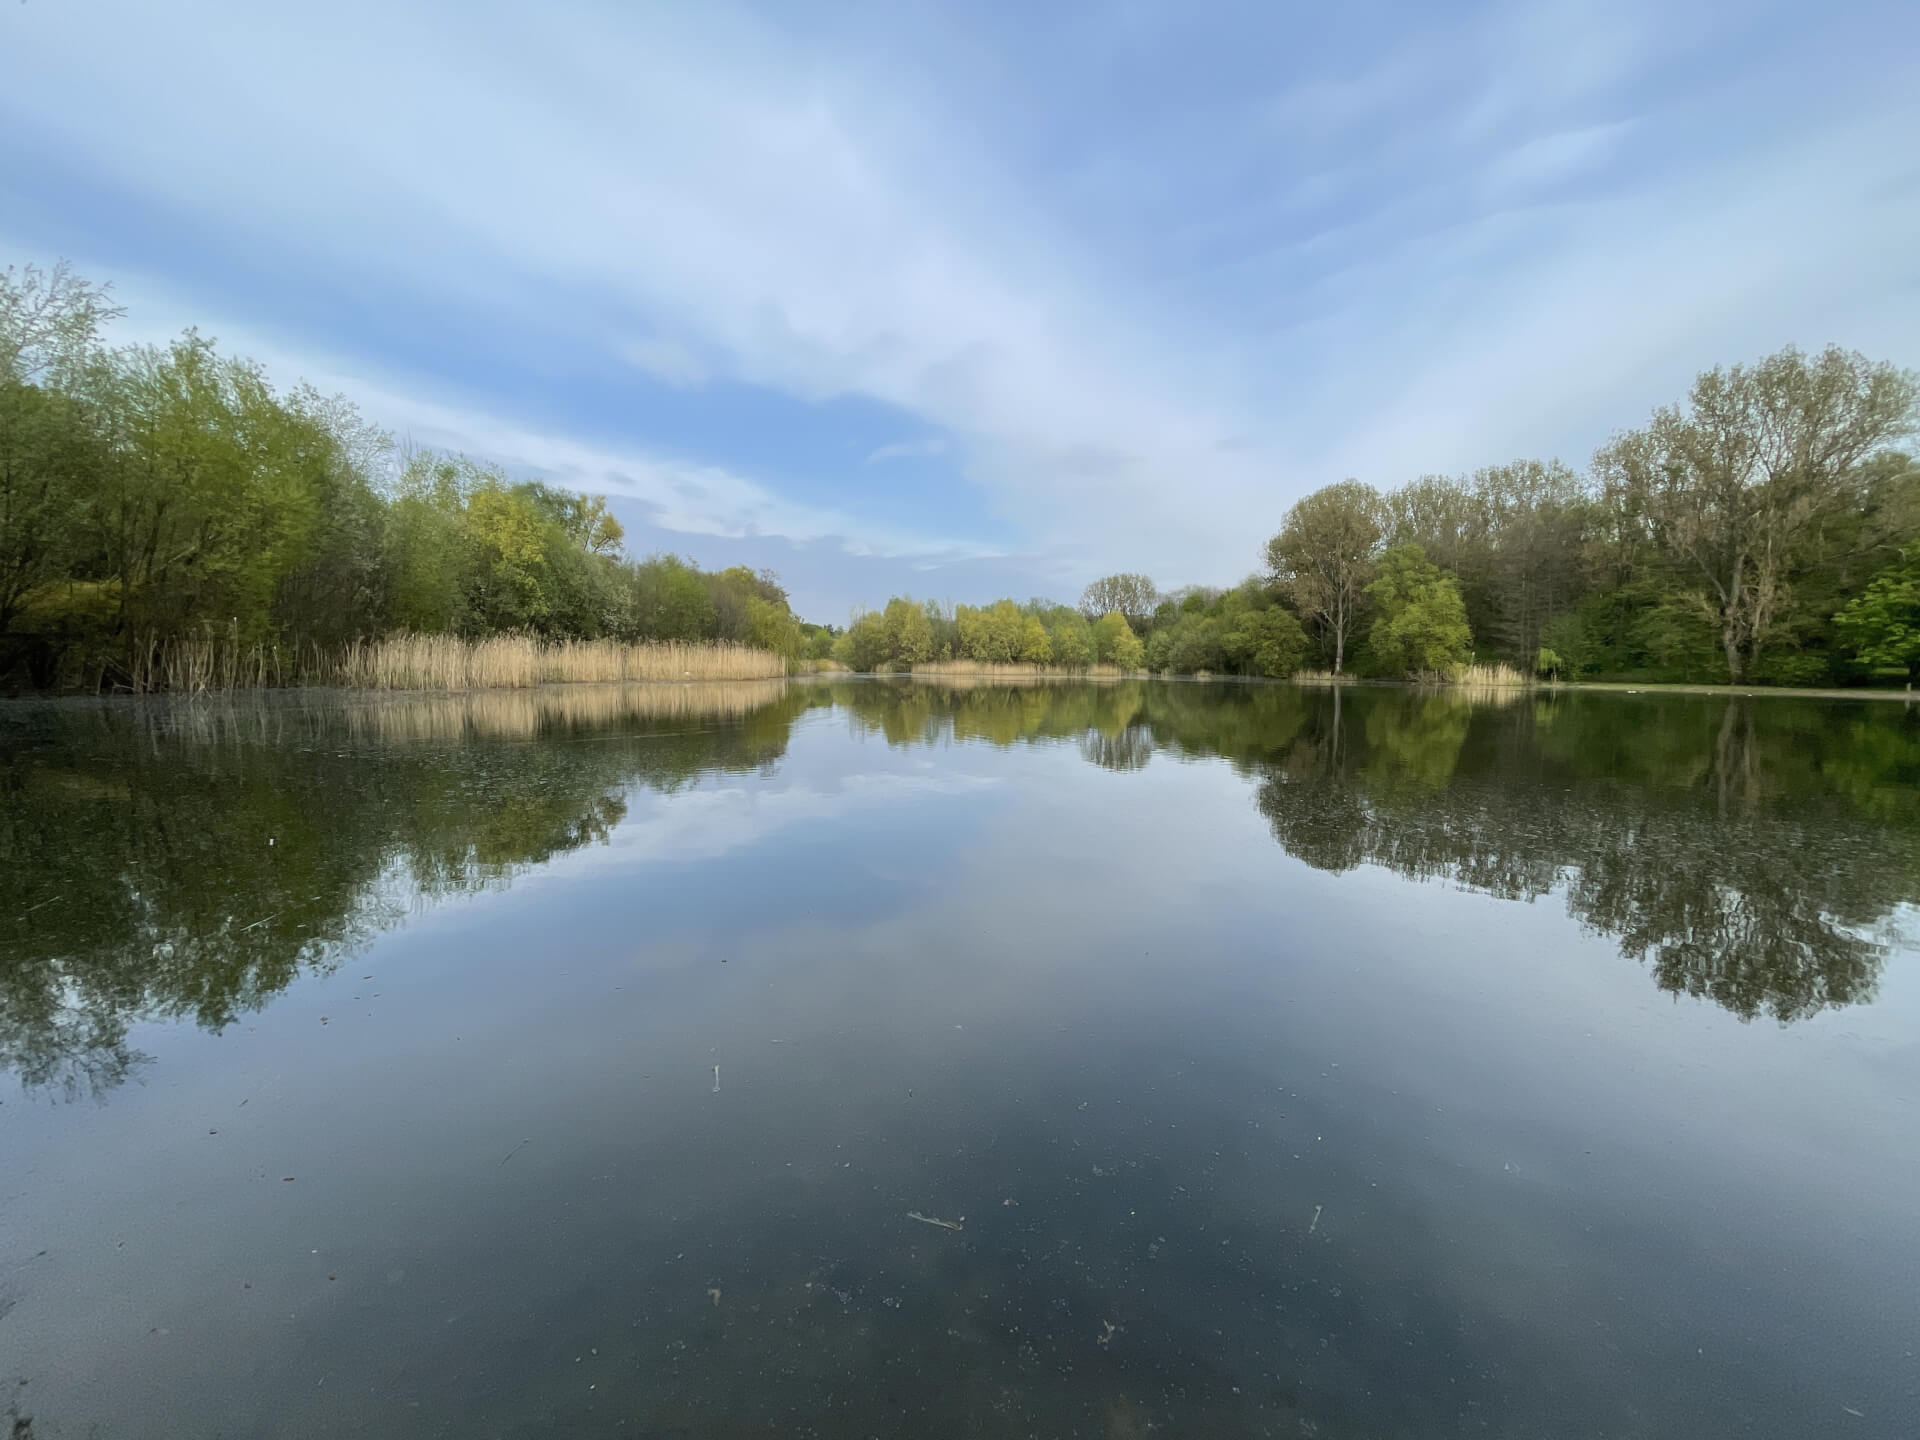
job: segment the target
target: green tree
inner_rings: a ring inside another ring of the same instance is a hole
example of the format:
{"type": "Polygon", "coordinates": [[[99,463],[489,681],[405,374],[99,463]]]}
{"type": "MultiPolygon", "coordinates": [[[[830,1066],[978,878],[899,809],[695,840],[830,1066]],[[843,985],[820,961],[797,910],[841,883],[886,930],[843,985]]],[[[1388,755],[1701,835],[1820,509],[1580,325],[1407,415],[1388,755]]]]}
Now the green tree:
{"type": "Polygon", "coordinates": [[[1872,670],[1903,672],[1909,686],[1920,676],[1920,543],[1907,548],[1898,561],[1873,578],[1862,595],[1850,602],[1836,618],[1835,628],[1856,663],[1872,670]]]}
{"type": "Polygon", "coordinates": [[[1036,616],[1026,616],[1022,624],[1018,658],[1025,663],[1046,664],[1053,659],[1052,645],[1043,622],[1036,616]]]}
{"type": "Polygon", "coordinates": [[[1790,347],[1753,365],[1718,368],[1698,376],[1684,405],[1658,409],[1649,427],[1622,435],[1601,450],[1595,461],[1611,505],[1640,527],[1688,585],[1704,586],[1696,602],[1715,624],[1728,680],[1737,683],[1753,668],[1789,593],[1794,570],[1825,523],[1861,500],[1868,459],[1914,428],[1920,413],[1920,377],[1831,346],[1812,360],[1790,347]]]}
{"type": "Polygon", "coordinates": [[[889,600],[883,615],[889,651],[888,658],[895,668],[909,669],[915,664],[927,662],[933,658],[933,636],[931,623],[924,607],[910,598],[895,597],[889,600]]]}
{"type": "Polygon", "coordinates": [[[1092,664],[1094,656],[1092,630],[1085,617],[1075,610],[1059,607],[1053,614],[1048,629],[1053,661],[1062,667],[1078,669],[1092,664]]]}
{"type": "Polygon", "coordinates": [[[1269,576],[1290,593],[1301,612],[1317,620],[1330,639],[1335,673],[1343,669],[1348,636],[1358,617],[1383,533],[1385,519],[1380,495],[1371,487],[1352,479],[1314,491],[1291,507],[1281,530],[1267,544],[1269,576]]]}
{"type": "Polygon", "coordinates": [[[1106,664],[1128,671],[1139,670],[1144,662],[1144,646],[1123,613],[1115,611],[1104,615],[1091,627],[1093,659],[1095,663],[1106,664]]]}
{"type": "Polygon", "coordinates": [[[1265,608],[1244,611],[1230,621],[1223,636],[1223,648],[1227,657],[1241,673],[1276,678],[1291,675],[1300,668],[1308,646],[1307,637],[1295,616],[1283,606],[1271,605],[1265,608]]]}
{"type": "Polygon", "coordinates": [[[1470,662],[1472,637],[1456,581],[1427,560],[1420,546],[1408,544],[1392,547],[1380,557],[1377,577],[1366,591],[1377,611],[1368,640],[1375,662],[1387,671],[1399,675],[1446,675],[1470,662]]]}
{"type": "Polygon", "coordinates": [[[857,616],[847,630],[834,642],[834,658],[858,673],[871,673],[891,668],[892,647],[884,614],[868,611],[857,616]]]}

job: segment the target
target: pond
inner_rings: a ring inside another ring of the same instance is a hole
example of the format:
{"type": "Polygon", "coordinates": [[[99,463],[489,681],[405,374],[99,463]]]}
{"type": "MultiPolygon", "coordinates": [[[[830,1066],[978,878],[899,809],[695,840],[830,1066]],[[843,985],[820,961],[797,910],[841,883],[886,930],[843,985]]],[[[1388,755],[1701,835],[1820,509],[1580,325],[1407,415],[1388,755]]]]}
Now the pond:
{"type": "Polygon", "coordinates": [[[1920,717],[1898,703],[1141,682],[979,688],[887,681],[777,682],[429,697],[276,696],[225,703],[14,704],[0,714],[0,1402],[19,1436],[1783,1436],[1912,1437],[1920,1404],[1920,717]]]}

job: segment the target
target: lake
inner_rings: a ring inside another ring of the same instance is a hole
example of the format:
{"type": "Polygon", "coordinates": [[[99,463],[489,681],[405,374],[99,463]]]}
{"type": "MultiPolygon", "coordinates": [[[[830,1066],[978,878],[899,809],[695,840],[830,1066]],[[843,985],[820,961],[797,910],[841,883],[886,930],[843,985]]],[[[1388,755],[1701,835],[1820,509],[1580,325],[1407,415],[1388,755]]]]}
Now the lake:
{"type": "Polygon", "coordinates": [[[0,716],[0,1412],[33,1437],[1064,1436],[1904,1437],[1920,1426],[1920,716],[1900,703],[1143,682],[982,688],[862,680],[368,698],[289,694],[222,703],[12,703],[0,716]]]}

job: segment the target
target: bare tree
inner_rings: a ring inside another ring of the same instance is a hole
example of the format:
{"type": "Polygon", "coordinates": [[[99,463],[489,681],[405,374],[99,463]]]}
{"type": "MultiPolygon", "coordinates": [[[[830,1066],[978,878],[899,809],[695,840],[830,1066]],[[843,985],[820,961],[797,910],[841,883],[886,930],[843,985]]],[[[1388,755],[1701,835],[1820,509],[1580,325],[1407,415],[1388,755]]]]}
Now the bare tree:
{"type": "Polygon", "coordinates": [[[1684,405],[1659,409],[1646,429],[1619,435],[1596,455],[1595,470],[1613,507],[1641,527],[1649,540],[1684,573],[1705,586],[1698,599],[1717,626],[1730,682],[1742,681],[1759,654],[1786,593],[1797,546],[1829,516],[1857,498],[1863,484],[1862,461],[1915,428],[1920,416],[1920,377],[1832,346],[1811,360],[1791,346],[1753,365],[1710,370],[1697,378],[1684,405]]]}
{"type": "Polygon", "coordinates": [[[1140,621],[1151,615],[1160,597],[1152,580],[1142,573],[1118,573],[1103,577],[1089,584],[1082,593],[1080,610],[1090,621],[1110,613],[1120,613],[1131,621],[1140,621]]]}
{"type": "Polygon", "coordinates": [[[1342,671],[1347,637],[1358,616],[1385,530],[1385,510],[1379,492],[1357,480],[1351,479],[1315,491],[1292,506],[1280,531],[1268,543],[1266,552],[1270,578],[1288,589],[1301,612],[1319,621],[1333,640],[1335,673],[1342,671]]]}

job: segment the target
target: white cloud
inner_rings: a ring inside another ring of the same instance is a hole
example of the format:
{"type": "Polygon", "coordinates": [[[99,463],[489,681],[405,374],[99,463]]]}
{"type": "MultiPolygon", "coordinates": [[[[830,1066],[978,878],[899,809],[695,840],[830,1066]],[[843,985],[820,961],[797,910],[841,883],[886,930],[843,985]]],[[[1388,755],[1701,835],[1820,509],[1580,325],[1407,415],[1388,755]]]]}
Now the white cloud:
{"type": "Polygon", "coordinates": [[[866,458],[866,463],[873,464],[899,459],[933,457],[946,453],[947,441],[941,436],[931,436],[920,440],[891,443],[880,446],[871,451],[866,458]]]}
{"type": "Polygon", "coordinates": [[[1546,134],[1516,145],[1496,158],[1488,168],[1488,179],[1499,189],[1555,184],[1570,180],[1602,164],[1631,127],[1630,122],[1617,122],[1546,134]]]}
{"type": "Polygon", "coordinates": [[[623,349],[623,355],[636,367],[664,383],[679,388],[691,387],[702,383],[709,377],[707,368],[688,346],[671,339],[655,337],[629,342],[623,349]]]}
{"type": "MultiPolygon", "coordinates": [[[[1527,196],[1592,174],[1626,134],[1609,98],[1698,38],[1690,22],[1593,3],[1514,7],[1417,37],[1425,49],[1362,57],[1331,81],[1295,78],[1242,105],[1186,114],[1163,149],[1143,118],[1116,110],[1100,194],[1164,193],[1154,215],[1213,236],[1252,232],[1226,260],[1191,266],[1160,234],[1084,230],[1009,133],[955,125],[937,103],[938,57],[830,51],[726,8],[258,6],[205,4],[122,5],[3,7],[0,116],[29,117],[79,170],[374,293],[427,295],[511,331],[678,386],[745,382],[811,400],[850,395],[894,407],[939,432],[1023,547],[1092,569],[1145,568],[1169,583],[1237,574],[1292,497],[1352,470],[1376,481],[1588,442],[1607,424],[1629,423],[1700,364],[1831,335],[1908,361],[1920,311],[1910,282],[1920,205],[1903,152],[1884,139],[1917,128],[1906,91],[1873,86],[1874,121],[1805,130],[1797,152],[1756,137],[1742,160],[1670,161],[1638,191],[1528,209],[1527,196]],[[1182,215],[1209,196],[1180,189],[1182,154],[1205,156],[1243,208],[1182,215]]],[[[512,412],[510,401],[391,373],[368,410],[419,435],[641,500],[664,526],[694,534],[836,537],[876,553],[933,556],[967,550],[782,497],[778,477],[576,438],[512,412]]],[[[1633,138],[1657,148],[1675,119],[1639,115],[1633,138]]],[[[902,441],[870,453],[878,463],[934,441],[902,441]]]]}

